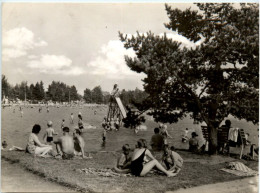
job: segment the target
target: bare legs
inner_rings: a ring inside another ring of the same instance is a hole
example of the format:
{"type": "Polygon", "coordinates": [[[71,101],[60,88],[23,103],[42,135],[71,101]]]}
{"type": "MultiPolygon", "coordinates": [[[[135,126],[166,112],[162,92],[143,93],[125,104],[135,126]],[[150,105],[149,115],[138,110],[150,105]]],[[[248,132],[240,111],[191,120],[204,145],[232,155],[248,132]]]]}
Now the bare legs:
{"type": "Polygon", "coordinates": [[[35,154],[41,156],[45,156],[48,152],[52,150],[52,147],[51,146],[48,146],[44,147],[36,147],[35,152],[35,154]]]}
{"type": "Polygon", "coordinates": [[[144,176],[145,175],[155,167],[159,170],[166,174],[169,178],[170,177],[178,175],[166,170],[158,161],[154,159],[143,166],[143,169],[140,175],[140,176],[144,176]]]}

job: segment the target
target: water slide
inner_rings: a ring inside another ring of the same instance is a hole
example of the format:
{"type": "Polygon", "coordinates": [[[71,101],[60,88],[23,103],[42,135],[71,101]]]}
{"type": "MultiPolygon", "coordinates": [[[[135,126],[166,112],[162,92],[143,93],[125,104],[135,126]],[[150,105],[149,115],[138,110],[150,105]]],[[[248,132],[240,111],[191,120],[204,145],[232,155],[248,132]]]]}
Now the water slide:
{"type": "Polygon", "coordinates": [[[116,101],[123,116],[123,118],[126,118],[126,112],[124,107],[122,103],[120,98],[119,97],[115,97],[116,101]]]}

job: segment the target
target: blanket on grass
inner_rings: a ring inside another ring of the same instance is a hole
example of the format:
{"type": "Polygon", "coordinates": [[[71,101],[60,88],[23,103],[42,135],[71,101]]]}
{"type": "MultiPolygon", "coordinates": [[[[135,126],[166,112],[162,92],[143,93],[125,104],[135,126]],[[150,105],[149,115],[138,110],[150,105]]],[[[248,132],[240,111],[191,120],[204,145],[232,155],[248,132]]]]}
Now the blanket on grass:
{"type": "MultiPolygon", "coordinates": [[[[112,169],[106,168],[96,169],[98,168],[86,168],[82,169],[78,169],[77,171],[82,172],[88,175],[96,175],[106,177],[126,177],[135,176],[130,173],[127,174],[117,173],[112,169]]],[[[156,170],[153,170],[149,172],[146,176],[152,176],[163,175],[162,173],[156,170]]]]}
{"type": "Polygon", "coordinates": [[[239,162],[230,162],[226,168],[222,168],[221,171],[223,171],[239,176],[251,176],[258,175],[258,172],[244,165],[243,163],[239,162]]]}
{"type": "Polygon", "coordinates": [[[102,168],[103,169],[91,168],[83,168],[85,169],[80,169],[79,171],[87,174],[88,175],[96,175],[106,177],[122,177],[133,176],[129,173],[130,174],[121,174],[117,173],[112,169],[106,168],[108,169],[102,168]]]}

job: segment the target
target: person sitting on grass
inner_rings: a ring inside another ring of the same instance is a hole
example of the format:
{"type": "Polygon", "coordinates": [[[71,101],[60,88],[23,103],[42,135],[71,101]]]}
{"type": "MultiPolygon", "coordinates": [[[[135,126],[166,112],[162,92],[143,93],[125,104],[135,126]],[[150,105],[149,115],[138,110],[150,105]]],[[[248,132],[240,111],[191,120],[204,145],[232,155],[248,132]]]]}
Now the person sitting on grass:
{"type": "Polygon", "coordinates": [[[175,152],[175,148],[172,145],[170,149],[168,144],[165,145],[164,146],[164,151],[162,159],[162,161],[166,166],[166,167],[169,171],[173,171],[175,173],[179,173],[183,164],[183,160],[179,154],[175,152]]]}
{"type": "Polygon", "coordinates": [[[150,144],[152,148],[153,151],[161,151],[163,148],[164,143],[164,139],[162,135],[160,134],[159,133],[160,129],[159,131],[159,128],[155,128],[154,130],[154,134],[151,138],[151,140],[150,144]]]}
{"type": "Polygon", "coordinates": [[[39,132],[40,134],[41,126],[37,124],[35,124],[32,129],[32,133],[30,134],[28,142],[26,148],[26,152],[43,157],[47,156],[47,152],[48,154],[51,150],[52,152],[52,146],[43,144],[39,141],[38,136],[39,132]]]}
{"type": "Polygon", "coordinates": [[[89,154],[88,158],[87,155],[86,157],[84,151],[85,143],[84,139],[81,137],[81,133],[79,129],[75,129],[73,133],[74,139],[74,152],[75,156],[82,156],[83,159],[90,158],[91,158],[89,154]]]}
{"type": "Polygon", "coordinates": [[[192,138],[189,139],[189,151],[194,152],[194,153],[198,152],[199,144],[199,140],[198,142],[197,136],[198,136],[196,132],[192,132],[192,138]]]}
{"type": "Polygon", "coordinates": [[[133,153],[131,160],[131,166],[130,164],[131,173],[136,176],[144,176],[154,168],[156,168],[160,171],[167,175],[168,177],[172,177],[176,175],[172,171],[168,171],[155,159],[151,153],[147,148],[146,141],[145,139],[139,139],[137,142],[137,144],[136,148],[133,153]],[[149,161],[145,163],[145,158],[146,156],[152,160],[150,161],[149,161]]]}
{"type": "Polygon", "coordinates": [[[64,127],[63,130],[63,136],[62,136],[55,141],[53,142],[56,144],[57,152],[56,158],[68,159],[72,159],[74,156],[74,142],[73,137],[69,135],[70,129],[68,127],[64,127]]]}
{"type": "Polygon", "coordinates": [[[132,154],[129,144],[126,144],[122,146],[123,153],[120,156],[117,161],[117,163],[115,167],[114,168],[115,172],[119,173],[123,173],[126,174],[131,172],[130,168],[131,162],[131,158],[132,154]]]}
{"type": "Polygon", "coordinates": [[[55,133],[54,129],[52,127],[53,124],[52,121],[48,121],[47,125],[48,129],[47,127],[46,132],[43,137],[44,141],[48,142],[46,143],[50,145],[51,145],[51,144],[53,140],[53,135],[57,135],[57,133],[55,133]]]}

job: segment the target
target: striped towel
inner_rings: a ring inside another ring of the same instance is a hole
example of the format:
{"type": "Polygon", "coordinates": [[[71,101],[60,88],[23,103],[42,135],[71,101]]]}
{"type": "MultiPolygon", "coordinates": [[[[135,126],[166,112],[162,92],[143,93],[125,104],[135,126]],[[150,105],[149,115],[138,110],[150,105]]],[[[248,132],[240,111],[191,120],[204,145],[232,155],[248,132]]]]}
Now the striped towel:
{"type": "Polygon", "coordinates": [[[249,176],[258,175],[258,172],[249,168],[242,163],[240,162],[230,162],[228,166],[227,167],[227,168],[220,169],[223,171],[239,176],[249,176]]]}

